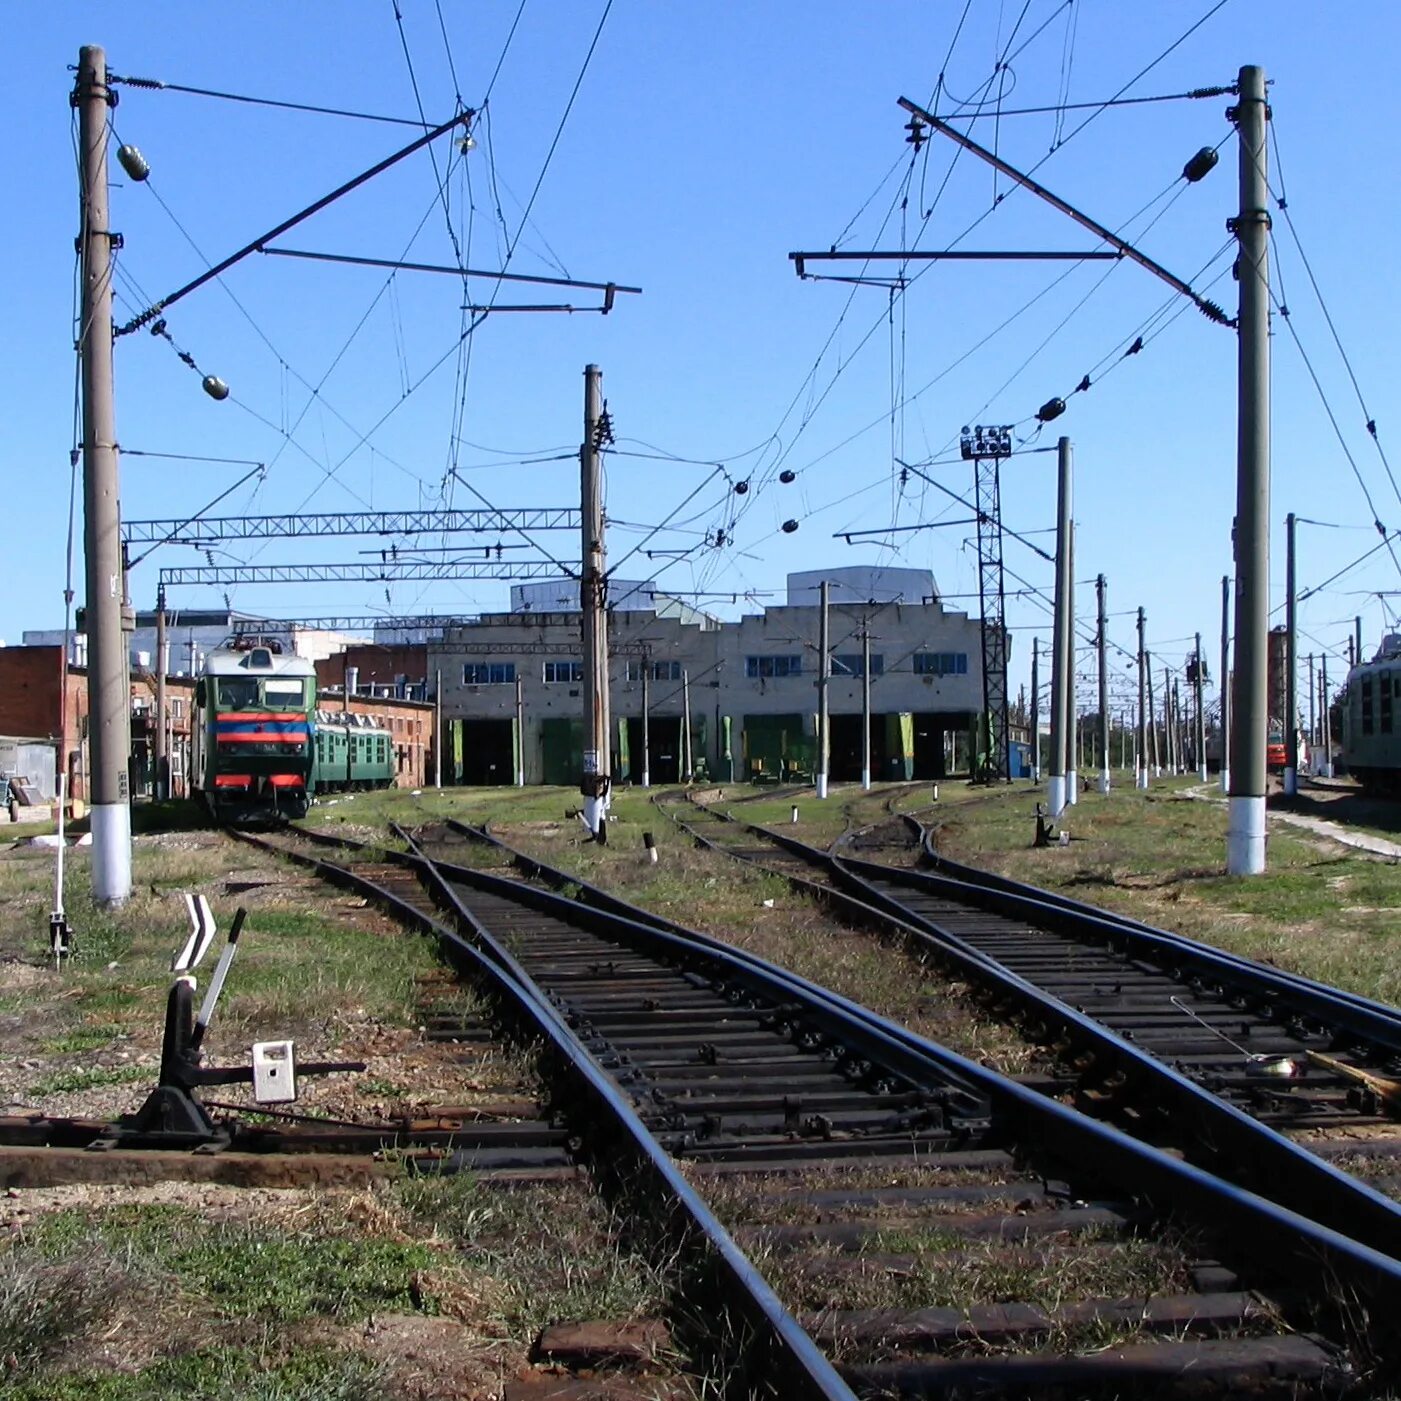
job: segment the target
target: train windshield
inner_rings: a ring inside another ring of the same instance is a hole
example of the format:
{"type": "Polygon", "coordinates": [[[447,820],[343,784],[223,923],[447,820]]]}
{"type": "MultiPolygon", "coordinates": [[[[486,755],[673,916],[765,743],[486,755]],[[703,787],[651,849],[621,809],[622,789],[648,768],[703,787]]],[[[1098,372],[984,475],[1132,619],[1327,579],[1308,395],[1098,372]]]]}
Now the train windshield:
{"type": "Polygon", "coordinates": [[[300,710],[305,708],[305,697],[304,682],[298,679],[279,679],[275,678],[264,681],[265,704],[270,709],[300,710]]]}
{"type": "Polygon", "coordinates": [[[220,709],[235,710],[256,708],[260,704],[259,691],[259,683],[256,678],[236,677],[218,677],[218,705],[220,709]]]}

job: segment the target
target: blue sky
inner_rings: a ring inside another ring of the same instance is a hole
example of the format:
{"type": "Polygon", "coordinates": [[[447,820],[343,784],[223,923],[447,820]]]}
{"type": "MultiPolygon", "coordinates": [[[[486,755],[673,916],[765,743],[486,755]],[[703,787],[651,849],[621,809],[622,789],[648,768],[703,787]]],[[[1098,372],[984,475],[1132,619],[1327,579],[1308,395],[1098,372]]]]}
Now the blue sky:
{"type": "MultiPolygon", "coordinates": [[[[429,157],[419,154],[281,240],[290,247],[451,264],[450,222],[470,266],[533,273],[642,285],[609,316],[494,313],[462,347],[459,280],[255,256],[169,310],[170,337],[234,392],[215,404],[167,343],[140,332],[117,344],[117,431],[126,450],[248,459],[269,467],[220,507],[238,513],[478,504],[450,467],[495,506],[575,504],[583,364],[600,363],[618,442],[606,477],[614,562],[671,514],[683,529],[645,542],[672,553],[623,565],[681,591],[781,591],[788,570],[864,562],[930,567],[947,596],[976,591],[975,553],[959,525],[843,543],[833,532],[963,518],[967,512],[893,463],[956,457],[958,428],[969,421],[1018,423],[1091,373],[1094,385],[1028,447],[1076,443],[1079,611],[1090,616],[1095,573],[1108,576],[1112,639],[1132,650],[1134,607],[1148,609],[1150,645],[1177,666],[1200,628],[1213,673],[1235,488],[1235,336],[1169,299],[1169,289],[1133,264],[940,263],[903,293],[796,279],[786,254],[797,248],[944,248],[982,217],[960,248],[1088,249],[1090,236],[937,137],[911,163],[898,96],[1031,107],[1108,99],[1212,8],[1205,0],[948,0],[926,5],[613,2],[564,127],[559,126],[605,6],[580,0],[399,0],[412,68],[429,121],[490,99],[470,154],[438,143],[449,199],[445,216],[429,157]],[[1140,356],[1119,353],[1162,307],[1140,356]]],[[[11,216],[4,224],[6,465],[21,582],[0,595],[0,638],[61,622],[73,407],[72,300],[77,210],[68,91],[79,44],[101,43],[116,74],[413,118],[416,100],[392,3],[251,3],[236,6],[52,4],[11,18],[7,93],[11,216]]],[[[1125,95],[1149,96],[1232,82],[1242,62],[1267,68],[1287,208],[1379,432],[1401,471],[1401,428],[1391,411],[1397,379],[1395,88],[1366,78],[1363,56],[1396,52],[1401,9],[1378,0],[1337,7],[1230,0],[1125,95]]],[[[113,129],[150,159],[150,187],[116,183],[123,319],[412,138],[408,128],[124,88],[113,129]]],[[[1155,258],[1235,311],[1224,222],[1237,202],[1234,143],[1219,98],[1109,108],[1076,133],[1089,111],[965,120],[963,127],[1041,180],[1112,228],[1123,226],[1155,258]],[[1198,186],[1172,185],[1191,153],[1222,142],[1220,166],[1198,186]]],[[[1286,511],[1328,524],[1300,526],[1300,582],[1311,589],[1379,543],[1373,520],[1401,528],[1401,508],[1282,215],[1276,212],[1276,264],[1293,325],[1321,380],[1373,507],[1343,453],[1287,327],[1275,319],[1273,581],[1282,600],[1286,511]]],[[[230,588],[233,605],[280,615],[482,610],[505,606],[504,582],[230,588]]],[[[1370,652],[1385,624],[1378,590],[1401,588],[1401,572],[1384,549],[1303,604],[1304,651],[1341,653],[1356,613],[1370,652]]],[[[123,461],[123,514],[132,519],[193,513],[249,469],[129,454],[123,461]]],[[[1004,520],[1027,534],[1054,524],[1054,453],[1015,457],[1003,475],[1004,520]]],[[[245,562],[356,559],[376,541],[234,546],[245,562]]],[[[1013,690],[1027,675],[1032,630],[1049,628],[1043,604],[1013,597],[1013,690]]],[[[134,574],[135,602],[153,605],[159,566],[204,563],[192,549],[167,547],[134,574]]],[[[1051,566],[1011,540],[1006,563],[1030,585],[1050,591],[1051,566]]],[[[523,288],[501,299],[592,302],[592,294],[523,288]]],[[[955,462],[929,473],[966,496],[971,474],[955,462]]],[[[177,605],[218,604],[222,590],[179,589],[177,605]]],[[[552,536],[552,553],[577,550],[573,536],[552,536]]]]}

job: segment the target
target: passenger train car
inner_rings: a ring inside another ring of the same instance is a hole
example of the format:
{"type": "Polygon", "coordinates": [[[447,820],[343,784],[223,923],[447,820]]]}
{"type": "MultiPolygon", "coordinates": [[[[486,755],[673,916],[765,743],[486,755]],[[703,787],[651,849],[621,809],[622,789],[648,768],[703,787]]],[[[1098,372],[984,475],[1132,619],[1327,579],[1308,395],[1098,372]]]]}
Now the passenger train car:
{"type": "Polygon", "coordinates": [[[316,710],[316,678],[313,664],[304,658],[282,655],[277,643],[250,641],[210,652],[197,683],[192,734],[192,784],[216,819],[233,825],[271,822],[304,817],[318,792],[389,786],[395,777],[394,747],[389,732],[366,716],[316,710]]]}
{"type": "Polygon", "coordinates": [[[1342,740],[1341,757],[1347,769],[1365,788],[1378,792],[1401,793],[1401,634],[1387,634],[1373,660],[1351,668],[1342,700],[1342,740]]]}

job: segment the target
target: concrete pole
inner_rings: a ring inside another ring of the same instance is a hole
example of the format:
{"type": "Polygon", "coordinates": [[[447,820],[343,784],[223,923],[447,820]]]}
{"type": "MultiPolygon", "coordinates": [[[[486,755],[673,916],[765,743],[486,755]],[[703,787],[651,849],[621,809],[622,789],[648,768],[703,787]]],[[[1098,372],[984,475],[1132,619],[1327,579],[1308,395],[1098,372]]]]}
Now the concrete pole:
{"type": "Polygon", "coordinates": [[[1108,794],[1111,786],[1110,753],[1110,720],[1108,704],[1106,581],[1102,572],[1096,578],[1097,610],[1097,643],[1100,756],[1099,793],[1108,794]]]}
{"type": "Polygon", "coordinates": [[[825,578],[820,587],[818,710],[817,752],[815,781],[817,798],[825,800],[828,795],[829,755],[829,699],[830,663],[829,620],[830,586],[825,578]]]}
{"type": "Polygon", "coordinates": [[[1335,775],[1332,758],[1332,748],[1330,701],[1328,679],[1327,657],[1326,653],[1321,656],[1321,676],[1322,694],[1320,699],[1323,742],[1323,752],[1322,773],[1324,777],[1331,778],[1335,775]]]}
{"type": "Polygon", "coordinates": [[[122,905],[131,894],[131,827],[129,781],[130,703],[122,622],[123,576],[119,535],[119,471],[114,402],[111,257],[113,236],[110,228],[107,173],[108,111],[116,96],[108,88],[104,49],[96,46],[81,47],[74,98],[79,118],[81,306],[79,354],[81,361],[86,608],[92,857],[91,874],[94,900],[103,907],[122,905]]]}
{"type": "Polygon", "coordinates": [[[1222,793],[1230,793],[1231,702],[1230,641],[1229,625],[1230,619],[1230,576],[1223,576],[1222,583],[1221,651],[1220,664],[1220,713],[1221,741],[1220,782],[1222,793]]]}
{"type": "Polygon", "coordinates": [[[1067,803],[1068,712],[1069,686],[1066,678],[1073,667],[1073,646],[1070,633],[1071,555],[1071,514],[1073,502],[1073,459],[1070,439],[1062,436],[1058,441],[1058,488],[1056,572],[1052,650],[1050,768],[1047,795],[1047,813],[1052,818],[1060,817],[1067,803]]]}
{"type": "Polygon", "coordinates": [[[1147,680],[1148,754],[1154,777],[1161,777],[1161,770],[1155,699],[1151,658],[1151,653],[1145,651],[1145,668],[1147,680]]]}
{"type": "Polygon", "coordinates": [[[1196,725],[1195,730],[1195,741],[1198,775],[1199,781],[1205,783],[1208,778],[1206,754],[1206,728],[1204,708],[1204,661],[1201,636],[1200,631],[1195,635],[1196,657],[1196,674],[1194,700],[1196,725]]]}
{"type": "Polygon", "coordinates": [[[1075,562],[1075,525],[1072,517],[1069,523],[1069,591],[1067,599],[1067,628],[1069,640],[1069,663],[1065,676],[1067,691],[1067,714],[1068,718],[1066,762],[1066,801],[1069,806],[1078,803],[1078,772],[1080,760],[1080,736],[1076,671],[1076,620],[1074,582],[1075,562]]]}
{"type": "Polygon", "coordinates": [[[170,765],[167,729],[167,652],[168,646],[166,632],[165,590],[163,586],[158,588],[156,623],[156,680],[155,713],[154,796],[158,799],[170,798],[169,769],[170,765]]]}
{"type": "Polygon", "coordinates": [[[870,643],[869,624],[862,628],[862,789],[869,790],[872,782],[871,767],[871,710],[870,643]]]}
{"type": "Polygon", "coordinates": [[[1282,719],[1286,749],[1283,789],[1285,796],[1295,796],[1298,791],[1299,757],[1298,739],[1296,549],[1296,516],[1292,512],[1287,515],[1285,678],[1285,714],[1282,719]]]}
{"type": "Polygon", "coordinates": [[[606,589],[604,527],[599,447],[602,413],[601,370],[595,365],[585,366],[584,440],[580,450],[582,526],[580,588],[582,627],[584,732],[583,765],[580,787],[584,802],[584,822],[596,836],[608,805],[610,769],[607,619],[604,603],[606,589]]]}
{"type": "Polygon", "coordinates": [[[1364,660],[1362,630],[1362,619],[1360,615],[1355,617],[1355,646],[1354,650],[1355,664],[1361,666],[1364,660]]]}
{"type": "Polygon", "coordinates": [[[646,657],[643,662],[642,685],[642,752],[641,786],[645,789],[650,788],[650,693],[649,689],[651,665],[650,657],[646,657]]]}
{"type": "Polygon", "coordinates": [[[1149,722],[1147,715],[1147,652],[1143,643],[1143,629],[1147,620],[1143,614],[1143,609],[1139,607],[1139,717],[1138,754],[1133,765],[1133,787],[1147,788],[1147,729],[1149,722]]]}
{"type": "Polygon", "coordinates": [[[346,734],[346,789],[350,790],[353,779],[353,769],[354,737],[350,720],[350,699],[358,684],[358,667],[349,666],[347,651],[343,683],[343,717],[346,734]]]}
{"type": "Polygon", "coordinates": [[[1039,706],[1039,639],[1033,636],[1033,649],[1031,667],[1030,738],[1031,760],[1031,776],[1033,783],[1040,783],[1039,706]]]}
{"type": "Polygon", "coordinates": [[[681,748],[683,765],[682,780],[688,784],[693,780],[694,772],[691,731],[691,713],[688,669],[683,669],[682,676],[683,715],[682,720],[681,748]]]}
{"type": "Polygon", "coordinates": [[[523,679],[518,676],[515,685],[516,753],[516,769],[514,777],[516,787],[525,787],[525,725],[523,679]]]}
{"type": "Polygon", "coordinates": [[[1239,246],[1238,389],[1238,464],[1235,532],[1237,579],[1235,640],[1237,692],[1233,721],[1232,772],[1228,819],[1227,872],[1236,875],[1263,873],[1266,866],[1266,755],[1268,712],[1270,421],[1269,280],[1268,242],[1270,221],[1267,175],[1267,96],[1264,70],[1256,65],[1240,69],[1236,118],[1240,139],[1240,209],[1236,229],[1239,246]]]}
{"type": "Polygon", "coordinates": [[[1163,758],[1169,778],[1176,773],[1176,767],[1173,740],[1172,684],[1169,667],[1164,663],[1163,670],[1162,713],[1163,719],[1163,758]]]}
{"type": "Polygon", "coordinates": [[[1317,683],[1314,654],[1310,653],[1308,657],[1309,685],[1309,724],[1308,728],[1309,744],[1311,748],[1318,744],[1318,735],[1316,717],[1317,683]]]}
{"type": "Polygon", "coordinates": [[[441,789],[443,785],[442,778],[442,670],[437,668],[435,678],[434,743],[434,755],[435,789],[441,789]]]}

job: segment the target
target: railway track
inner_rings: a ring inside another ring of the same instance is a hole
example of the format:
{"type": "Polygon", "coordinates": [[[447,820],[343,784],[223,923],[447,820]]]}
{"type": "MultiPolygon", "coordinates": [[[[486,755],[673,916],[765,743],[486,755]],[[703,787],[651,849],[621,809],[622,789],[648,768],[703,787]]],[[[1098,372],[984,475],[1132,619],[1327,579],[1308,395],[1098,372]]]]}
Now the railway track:
{"type": "MultiPolygon", "coordinates": [[[[418,906],[420,919],[456,926],[445,946],[475,976],[507,979],[525,1027],[549,1038],[558,1064],[593,1087],[560,1096],[597,1169],[712,1278],[710,1314],[688,1293],[686,1309],[710,1322],[722,1298],[749,1338],[730,1359],[728,1392],[791,1396],[1117,1395],[1147,1385],[1160,1394],[1323,1394],[1372,1388],[1383,1361],[1355,1324],[1359,1305],[1372,1315],[1401,1301],[1401,1268],[1395,1261],[959,1057],[755,957],[658,920],[524,858],[503,869],[500,849],[441,832],[392,864],[416,879],[438,912],[418,906]]],[[[323,874],[343,882],[353,865],[316,858],[323,874]]]]}
{"type": "MultiPolygon", "coordinates": [[[[699,843],[782,874],[826,903],[846,921],[900,937],[916,956],[939,964],[975,990],[981,1004],[1052,1054],[1060,1077],[1051,1090],[1070,1094],[1075,1105],[1150,1141],[1177,1147],[1205,1166],[1308,1211],[1311,1199],[1338,1200],[1334,1159],[1348,1160],[1365,1176],[1390,1181],[1401,1164],[1401,1137],[1379,1094],[1356,1075],[1386,1077],[1394,1071],[1401,1042],[1401,1013],[1088,907],[990,877],[895,867],[818,849],[777,830],[752,827],[708,808],[663,800],[662,804],[699,843]]],[[[1401,1259],[1401,1206],[1359,1179],[1342,1190],[1353,1201],[1350,1230],[1366,1219],[1364,1237],[1401,1259]]]]}

